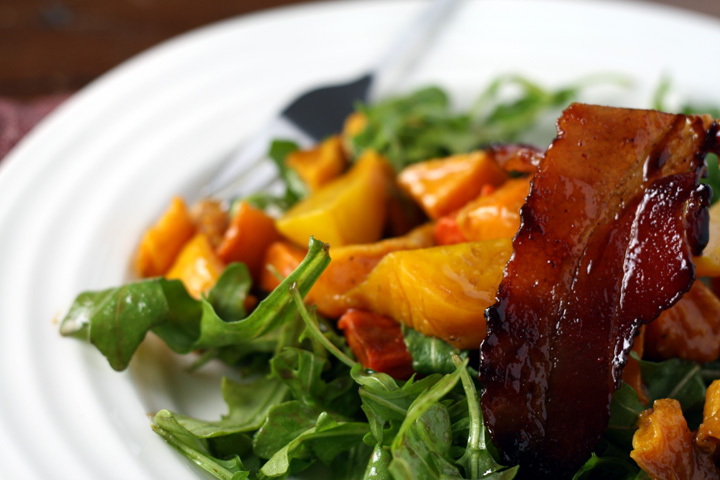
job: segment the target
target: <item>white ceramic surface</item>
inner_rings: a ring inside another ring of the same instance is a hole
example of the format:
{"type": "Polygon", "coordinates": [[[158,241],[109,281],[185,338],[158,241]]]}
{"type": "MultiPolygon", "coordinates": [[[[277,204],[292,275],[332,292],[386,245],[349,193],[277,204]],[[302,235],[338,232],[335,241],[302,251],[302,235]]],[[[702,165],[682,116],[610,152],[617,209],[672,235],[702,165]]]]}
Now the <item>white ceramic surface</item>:
{"type": "MultiPolygon", "coordinates": [[[[115,373],[91,346],[59,336],[57,318],[79,291],[114,286],[130,277],[129,261],[141,232],[163,210],[172,194],[190,194],[228,154],[297,92],[314,83],[348,79],[368,68],[401,27],[424,5],[420,1],[385,1],[332,2],[278,10],[226,21],[172,40],[122,65],[72,98],[28,136],[0,165],[0,465],[1,479],[176,479],[205,478],[150,430],[147,413],[163,407],[213,418],[223,412],[216,371],[189,376],[163,348],[144,347],[128,372],[115,373]]],[[[633,89],[595,88],[588,100],[646,108],[662,73],[671,74],[676,93],[719,105],[718,68],[711,59],[713,46],[720,44],[720,22],[679,11],[625,2],[598,1],[478,0],[465,3],[419,66],[398,89],[436,83],[448,88],[459,103],[466,103],[491,79],[501,73],[521,73],[553,87],[598,71],[622,73],[635,80],[633,89]]]]}

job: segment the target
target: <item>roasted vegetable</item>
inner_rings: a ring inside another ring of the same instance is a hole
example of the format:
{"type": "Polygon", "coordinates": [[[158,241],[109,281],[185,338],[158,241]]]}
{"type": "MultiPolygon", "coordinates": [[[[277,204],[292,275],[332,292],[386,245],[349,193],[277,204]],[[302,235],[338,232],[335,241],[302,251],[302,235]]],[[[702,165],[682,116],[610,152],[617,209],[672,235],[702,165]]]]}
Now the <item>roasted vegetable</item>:
{"type": "Polygon", "coordinates": [[[368,150],[347,173],[331,182],[296,204],[276,222],[277,229],[285,236],[300,245],[305,245],[312,234],[333,246],[374,242],[380,239],[385,222],[387,209],[388,191],[392,174],[386,161],[374,152],[368,150]]]}
{"type": "Polygon", "coordinates": [[[262,264],[265,253],[269,245],[280,238],[275,226],[275,220],[260,210],[243,201],[239,204],[221,243],[218,247],[217,252],[220,259],[226,263],[237,262],[245,263],[249,270],[253,279],[257,282],[260,277],[262,264]]]}
{"type": "Polygon", "coordinates": [[[169,279],[180,279],[190,295],[196,298],[200,298],[201,294],[206,293],[213,287],[223,272],[225,265],[215,252],[207,237],[203,234],[198,233],[186,244],[178,256],[175,262],[165,276],[169,279]]]}
{"type": "Polygon", "coordinates": [[[390,318],[377,314],[360,310],[350,309],[339,319],[338,326],[344,333],[350,348],[357,359],[365,367],[380,372],[386,373],[397,379],[405,379],[413,375],[412,358],[404,342],[400,324],[390,318]]]}
{"type": "Polygon", "coordinates": [[[502,184],[508,177],[507,173],[496,164],[492,155],[482,151],[477,151],[469,154],[458,155],[442,159],[430,160],[412,165],[404,169],[398,176],[398,183],[424,210],[431,219],[436,219],[456,210],[479,195],[484,185],[496,186],[502,184]]]}
{"type": "Polygon", "coordinates": [[[511,238],[516,232],[520,225],[520,210],[530,189],[531,177],[509,180],[489,194],[483,195],[470,202],[460,209],[456,216],[458,227],[464,238],[470,241],[478,241],[499,238],[511,238]]]}
{"type": "Polygon", "coordinates": [[[305,150],[297,150],[288,154],[285,160],[286,165],[297,173],[300,178],[307,186],[311,192],[316,190],[330,181],[338,177],[344,170],[347,165],[347,163],[339,135],[335,135],[330,137],[311,149],[305,150]]]}
{"type": "Polygon", "coordinates": [[[193,235],[195,231],[195,227],[187,209],[185,202],[179,197],[174,197],[166,212],[161,216],[160,220],[145,233],[140,243],[136,259],[136,267],[141,277],[151,277],[165,274],[173,263],[185,244],[193,235]]]}
{"type": "Polygon", "coordinates": [[[655,401],[652,409],[645,411],[640,415],[639,428],[633,439],[633,450],[630,455],[646,473],[654,480],[705,480],[718,477],[720,473],[709,455],[697,449],[693,440],[693,435],[688,426],[678,401],[671,399],[661,399],[655,401]]]}
{"type": "Polygon", "coordinates": [[[485,335],[483,309],[492,304],[505,265],[512,251],[510,238],[480,242],[466,243],[390,253],[382,259],[362,284],[348,293],[351,303],[359,308],[388,316],[428,336],[440,337],[459,349],[476,348],[485,335]]]}

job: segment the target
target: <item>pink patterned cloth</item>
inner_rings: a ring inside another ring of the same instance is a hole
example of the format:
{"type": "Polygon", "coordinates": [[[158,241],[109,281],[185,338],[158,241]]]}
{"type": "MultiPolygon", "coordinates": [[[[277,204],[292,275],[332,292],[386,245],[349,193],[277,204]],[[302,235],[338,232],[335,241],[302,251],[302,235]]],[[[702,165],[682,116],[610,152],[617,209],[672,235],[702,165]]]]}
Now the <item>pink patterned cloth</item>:
{"type": "Polygon", "coordinates": [[[0,160],[5,157],[10,150],[43,118],[69,97],[69,94],[57,94],[43,97],[27,102],[23,102],[11,99],[0,97],[0,160]]]}

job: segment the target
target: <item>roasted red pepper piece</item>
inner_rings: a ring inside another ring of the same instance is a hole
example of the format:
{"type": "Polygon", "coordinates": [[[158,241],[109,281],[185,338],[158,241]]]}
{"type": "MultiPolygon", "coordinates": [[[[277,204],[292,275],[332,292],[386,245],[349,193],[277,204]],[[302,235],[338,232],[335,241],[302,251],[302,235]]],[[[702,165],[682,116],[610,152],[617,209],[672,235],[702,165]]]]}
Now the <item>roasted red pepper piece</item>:
{"type": "Polygon", "coordinates": [[[339,320],[338,327],[343,330],[350,348],[357,359],[365,367],[380,372],[386,373],[397,379],[407,379],[413,374],[412,358],[404,342],[400,324],[388,317],[371,312],[355,309],[349,309],[339,320]]]}
{"type": "Polygon", "coordinates": [[[482,406],[488,428],[507,465],[519,463],[526,478],[562,478],[569,475],[589,456],[606,427],[611,396],[618,385],[637,327],[656,318],[660,312],[674,304],[690,287],[695,277],[691,257],[704,248],[710,190],[697,184],[704,169],[704,153],[715,146],[716,127],[711,118],[573,104],[558,121],[558,136],[540,163],[530,193],[521,211],[521,226],[513,242],[514,251],[498,291],[496,304],[486,311],[488,335],[481,347],[482,406]]]}

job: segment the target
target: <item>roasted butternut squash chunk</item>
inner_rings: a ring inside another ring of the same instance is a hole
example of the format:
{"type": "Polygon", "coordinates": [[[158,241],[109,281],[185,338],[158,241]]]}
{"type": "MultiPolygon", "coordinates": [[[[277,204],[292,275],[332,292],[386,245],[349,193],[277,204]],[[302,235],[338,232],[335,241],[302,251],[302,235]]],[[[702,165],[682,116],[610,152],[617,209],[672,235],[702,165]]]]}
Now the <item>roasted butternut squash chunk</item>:
{"type": "Polygon", "coordinates": [[[315,191],[323,185],[336,178],[343,172],[347,164],[341,141],[339,136],[335,135],[330,137],[322,142],[312,149],[295,151],[289,154],[286,159],[286,165],[295,171],[311,191],[315,191]]]}
{"type": "Polygon", "coordinates": [[[198,233],[185,245],[167,274],[167,279],[180,279],[192,297],[199,298],[204,293],[208,292],[215,284],[226,267],[216,254],[206,235],[198,233]]]}
{"type": "Polygon", "coordinates": [[[435,159],[415,164],[405,168],[398,176],[398,183],[423,209],[431,219],[436,219],[455,211],[480,194],[484,185],[489,184],[495,186],[500,185],[508,178],[508,174],[497,165],[492,156],[482,151],[467,154],[456,155],[443,159],[435,159]]]}
{"type": "Polygon", "coordinates": [[[232,219],[220,245],[217,250],[218,256],[224,263],[243,262],[248,268],[254,281],[258,281],[260,277],[260,271],[265,253],[269,245],[281,237],[275,227],[275,220],[260,210],[243,201],[239,205],[236,213],[232,219]]]}
{"type": "Polygon", "coordinates": [[[166,273],[185,244],[193,235],[195,231],[195,227],[187,209],[185,202],[179,197],[174,197],[170,205],[158,222],[145,233],[140,243],[136,259],[136,267],[141,277],[149,277],[162,275],[166,273]]]}
{"type": "Polygon", "coordinates": [[[456,219],[459,229],[468,241],[478,241],[499,238],[512,238],[520,226],[520,210],[529,192],[531,177],[509,180],[489,194],[480,196],[467,204],[459,210],[456,219]]]}

